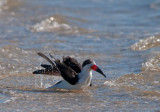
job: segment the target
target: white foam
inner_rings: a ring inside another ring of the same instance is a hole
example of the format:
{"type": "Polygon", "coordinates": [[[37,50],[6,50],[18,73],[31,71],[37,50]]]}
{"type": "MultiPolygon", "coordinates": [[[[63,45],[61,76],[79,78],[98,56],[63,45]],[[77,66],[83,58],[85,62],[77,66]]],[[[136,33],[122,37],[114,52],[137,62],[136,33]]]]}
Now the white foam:
{"type": "Polygon", "coordinates": [[[112,86],[116,86],[116,85],[115,81],[107,81],[103,83],[105,84],[104,85],[112,86]]]}
{"type": "Polygon", "coordinates": [[[16,97],[12,97],[9,99],[4,101],[3,103],[8,103],[12,101],[14,101],[18,98],[16,97]]]}
{"type": "Polygon", "coordinates": [[[158,46],[160,46],[160,35],[155,35],[157,36],[152,36],[142,40],[139,40],[139,42],[137,42],[131,46],[132,51],[133,50],[137,50],[140,51],[145,50],[158,46]]]}
{"type": "Polygon", "coordinates": [[[147,71],[147,70],[160,71],[160,54],[159,54],[154,57],[152,57],[149,59],[144,63],[142,63],[142,70],[147,71]]]}

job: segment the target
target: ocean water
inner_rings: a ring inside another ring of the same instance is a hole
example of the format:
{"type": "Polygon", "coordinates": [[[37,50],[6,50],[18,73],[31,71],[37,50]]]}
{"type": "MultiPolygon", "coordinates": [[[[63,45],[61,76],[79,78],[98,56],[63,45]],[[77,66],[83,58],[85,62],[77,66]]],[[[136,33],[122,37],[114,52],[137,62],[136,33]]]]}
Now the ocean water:
{"type": "Polygon", "coordinates": [[[154,0],[99,0],[44,0],[1,0],[0,3],[0,107],[2,112],[25,111],[33,111],[38,112],[42,111],[55,112],[63,111],[70,112],[86,111],[95,112],[100,111],[104,112],[109,111],[141,111],[156,112],[160,111],[160,0],[154,0]],[[86,59],[90,58],[95,60],[97,64],[103,71],[108,78],[105,78],[93,71],[93,86],[83,91],[76,92],[60,91],[48,91],[44,88],[52,85],[62,79],[61,77],[37,75],[33,75],[32,72],[40,67],[40,63],[48,63],[35,53],[40,52],[47,54],[52,53],[55,57],[60,59],[64,56],[73,56],[81,63],[86,59]]]}

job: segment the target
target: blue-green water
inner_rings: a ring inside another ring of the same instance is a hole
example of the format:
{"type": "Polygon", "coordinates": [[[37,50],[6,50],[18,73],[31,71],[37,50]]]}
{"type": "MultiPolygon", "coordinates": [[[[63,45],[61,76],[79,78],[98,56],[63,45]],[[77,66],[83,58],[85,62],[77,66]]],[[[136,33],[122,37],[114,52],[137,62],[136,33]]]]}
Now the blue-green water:
{"type": "Polygon", "coordinates": [[[160,0],[118,0],[87,0],[44,0],[1,0],[0,3],[0,93],[2,97],[0,95],[0,105],[1,111],[96,111],[160,111],[160,57],[160,35],[160,0]],[[100,66],[107,76],[106,80],[98,74],[93,71],[93,87],[90,88],[82,92],[63,92],[45,91],[44,87],[55,83],[61,79],[60,77],[38,76],[32,75],[32,72],[39,67],[41,63],[48,63],[40,57],[36,55],[36,52],[42,52],[46,54],[51,53],[57,58],[61,58],[63,56],[71,55],[81,62],[88,58],[94,59],[99,66],[100,66]]]}

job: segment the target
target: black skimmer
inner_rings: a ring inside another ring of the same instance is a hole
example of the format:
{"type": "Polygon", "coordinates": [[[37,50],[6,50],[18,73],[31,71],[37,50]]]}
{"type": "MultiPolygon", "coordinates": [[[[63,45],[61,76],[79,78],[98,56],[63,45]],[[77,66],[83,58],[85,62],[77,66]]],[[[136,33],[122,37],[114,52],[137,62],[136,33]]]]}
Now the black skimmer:
{"type": "Polygon", "coordinates": [[[58,59],[55,59],[50,53],[50,57],[54,59],[54,62],[45,55],[41,53],[36,53],[40,56],[47,60],[51,65],[42,64],[41,66],[45,69],[43,69],[34,71],[33,74],[42,74],[51,75],[62,76],[64,80],[60,81],[54,85],[48,88],[49,89],[59,89],[76,90],[81,90],[85,89],[85,88],[90,86],[92,77],[92,70],[96,71],[103,75],[105,78],[106,76],[96,64],[94,60],[88,59],[83,62],[82,67],[81,65],[77,60],[69,56],[65,57],[63,57],[63,61],[62,62],[58,59]]]}

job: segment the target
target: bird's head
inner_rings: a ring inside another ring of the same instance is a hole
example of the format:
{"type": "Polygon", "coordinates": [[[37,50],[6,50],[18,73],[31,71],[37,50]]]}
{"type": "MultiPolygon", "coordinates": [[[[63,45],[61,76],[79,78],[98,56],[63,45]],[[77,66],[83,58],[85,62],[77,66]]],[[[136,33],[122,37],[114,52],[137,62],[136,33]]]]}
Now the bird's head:
{"type": "Polygon", "coordinates": [[[82,65],[82,67],[88,67],[86,68],[91,69],[101,74],[106,78],[106,76],[102,71],[96,64],[94,60],[88,59],[84,61],[82,65]]]}

